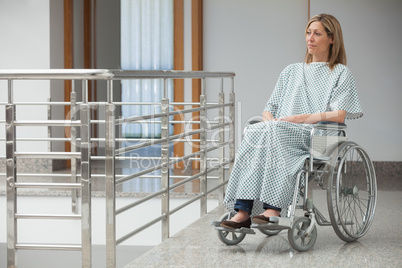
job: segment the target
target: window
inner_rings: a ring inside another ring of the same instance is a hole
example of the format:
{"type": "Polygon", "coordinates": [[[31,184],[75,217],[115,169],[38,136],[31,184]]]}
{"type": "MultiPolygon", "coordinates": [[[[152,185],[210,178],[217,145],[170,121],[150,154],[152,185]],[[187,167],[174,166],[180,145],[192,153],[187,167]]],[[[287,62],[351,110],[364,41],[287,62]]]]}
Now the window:
{"type": "MultiPolygon", "coordinates": [[[[173,0],[121,0],[121,65],[122,69],[133,70],[173,70],[173,0]]],[[[130,80],[122,81],[122,101],[127,102],[160,103],[163,87],[163,81],[146,79],[142,80],[130,80]]],[[[122,126],[122,135],[126,137],[144,138],[155,137],[160,137],[160,124],[140,124],[127,124],[122,126]]],[[[160,112],[160,105],[122,105],[122,117],[146,115],[160,112]]],[[[169,80],[168,85],[169,99],[173,102],[173,81],[169,80]]]]}

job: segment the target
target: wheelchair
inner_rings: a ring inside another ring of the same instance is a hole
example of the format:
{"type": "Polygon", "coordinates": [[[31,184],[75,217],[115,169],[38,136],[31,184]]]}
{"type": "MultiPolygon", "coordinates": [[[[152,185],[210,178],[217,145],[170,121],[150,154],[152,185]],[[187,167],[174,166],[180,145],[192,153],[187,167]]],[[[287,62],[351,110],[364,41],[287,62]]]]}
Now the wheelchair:
{"type": "MultiPolygon", "coordinates": [[[[211,223],[217,231],[219,239],[226,245],[235,245],[241,242],[247,234],[255,234],[255,229],[268,236],[275,235],[287,228],[289,244],[297,251],[307,251],[313,247],[317,238],[317,226],[331,226],[339,238],[346,242],[353,242],[366,234],[370,227],[374,218],[377,195],[377,188],[375,170],[373,164],[365,150],[356,143],[347,139],[346,132],[346,125],[327,121],[317,123],[312,129],[310,135],[310,154],[305,163],[304,167],[297,173],[292,202],[287,211],[287,217],[270,217],[270,222],[265,224],[252,224],[250,228],[232,229],[220,227],[220,223],[233,217],[236,212],[228,212],[221,216],[219,220],[211,223]],[[312,200],[308,195],[308,186],[313,180],[319,187],[327,192],[327,204],[329,220],[317,209],[312,200]],[[304,216],[295,216],[296,209],[304,210],[304,216]]],[[[246,123],[250,125],[261,121],[254,120],[246,123]]]]}

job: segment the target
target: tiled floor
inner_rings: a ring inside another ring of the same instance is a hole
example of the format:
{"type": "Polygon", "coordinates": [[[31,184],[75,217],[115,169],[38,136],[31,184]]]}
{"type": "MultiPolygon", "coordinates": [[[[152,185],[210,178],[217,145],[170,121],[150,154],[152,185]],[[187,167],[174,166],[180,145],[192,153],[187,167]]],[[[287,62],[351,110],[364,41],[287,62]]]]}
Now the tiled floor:
{"type": "MultiPolygon", "coordinates": [[[[318,226],[318,238],[313,248],[306,252],[297,252],[289,245],[286,230],[275,236],[268,237],[260,233],[249,235],[239,244],[234,246],[228,246],[220,242],[215,231],[210,222],[218,219],[223,212],[222,208],[218,208],[213,211],[176,235],[150,250],[124,268],[145,267],[402,267],[402,213],[401,209],[402,201],[402,192],[399,184],[394,191],[379,190],[377,208],[374,221],[368,233],[356,242],[346,243],[339,239],[331,227],[318,226]]],[[[313,197],[316,204],[324,204],[326,196],[325,192],[321,190],[313,190],[313,197]]],[[[326,211],[324,206],[322,211],[326,211]]]]}
{"type": "MultiPolygon", "coordinates": [[[[316,243],[310,251],[302,253],[294,250],[289,244],[286,231],[282,231],[279,235],[267,237],[258,232],[254,235],[248,235],[239,245],[229,246],[222,244],[210,222],[218,219],[223,213],[223,208],[217,208],[191,225],[155,247],[130,248],[118,247],[118,251],[123,253],[117,255],[117,267],[131,268],[136,267],[237,267],[369,267],[402,267],[402,212],[400,208],[402,204],[402,178],[400,174],[394,174],[390,176],[378,177],[378,194],[377,207],[374,221],[368,233],[356,242],[348,244],[339,239],[331,227],[324,227],[318,226],[318,238],[316,243]]],[[[20,267],[30,267],[29,263],[40,256],[55,257],[54,261],[60,260],[61,255],[35,251],[31,252],[21,251],[20,267]],[[23,265],[22,259],[30,261],[27,265],[23,265]]],[[[313,192],[314,204],[326,215],[326,192],[314,187],[313,192]]],[[[93,267],[104,267],[104,248],[94,248],[94,256],[93,267]]],[[[135,193],[138,187],[148,186],[152,185],[152,179],[144,179],[140,185],[127,185],[128,189],[120,189],[135,193]]],[[[104,179],[97,179],[93,184],[93,189],[100,192],[104,192],[104,179]]],[[[0,267],[4,267],[6,256],[5,244],[1,244],[0,249],[0,267]]],[[[198,192],[197,183],[191,183],[179,191],[190,192],[198,192]]],[[[35,192],[26,192],[22,195],[34,196],[43,194],[35,192]]],[[[0,190],[4,192],[5,180],[0,180],[0,190]]],[[[79,254],[74,254],[75,258],[79,268],[80,258],[79,254]]],[[[1,207],[1,214],[5,215],[5,202],[1,207]]],[[[183,219],[188,220],[189,216],[182,215],[183,219]]],[[[208,186],[212,187],[217,184],[215,182],[208,186]]],[[[5,241],[5,228],[2,234],[5,241]]],[[[59,179],[52,179],[51,181],[59,181],[59,179]]],[[[104,232],[100,232],[103,238],[104,232]]]]}

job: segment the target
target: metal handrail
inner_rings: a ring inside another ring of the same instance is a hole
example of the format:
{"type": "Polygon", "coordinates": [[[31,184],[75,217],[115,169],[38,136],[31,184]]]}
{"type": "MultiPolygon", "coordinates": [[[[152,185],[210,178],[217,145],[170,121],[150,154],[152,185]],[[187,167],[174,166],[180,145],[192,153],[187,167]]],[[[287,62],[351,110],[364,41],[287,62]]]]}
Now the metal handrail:
{"type": "Polygon", "coordinates": [[[138,79],[186,79],[209,78],[233,78],[236,74],[233,72],[216,72],[194,71],[159,70],[132,70],[110,69],[2,69],[0,73],[0,79],[15,80],[64,80],[68,79],[75,80],[107,80],[111,79],[115,80],[138,79]]]}
{"type": "Polygon", "coordinates": [[[187,71],[165,70],[110,70],[113,74],[113,80],[136,79],[161,79],[159,78],[168,79],[182,79],[211,78],[231,78],[235,76],[235,72],[216,72],[194,71],[187,71]]]}
{"type": "Polygon", "coordinates": [[[76,80],[92,80],[96,79],[103,80],[112,79],[113,75],[110,70],[94,69],[37,69],[17,69],[13,70],[9,69],[3,69],[0,73],[0,79],[15,80],[63,80],[67,79],[76,80]]]}

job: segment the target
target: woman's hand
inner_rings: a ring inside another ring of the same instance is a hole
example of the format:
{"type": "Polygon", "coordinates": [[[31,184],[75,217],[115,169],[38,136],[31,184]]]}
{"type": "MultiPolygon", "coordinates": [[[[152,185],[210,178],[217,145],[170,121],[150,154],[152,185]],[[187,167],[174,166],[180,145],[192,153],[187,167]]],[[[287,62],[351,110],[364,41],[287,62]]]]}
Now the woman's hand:
{"type": "Polygon", "coordinates": [[[269,112],[267,111],[265,111],[262,113],[263,121],[271,121],[275,120],[273,115],[269,112]]]}

